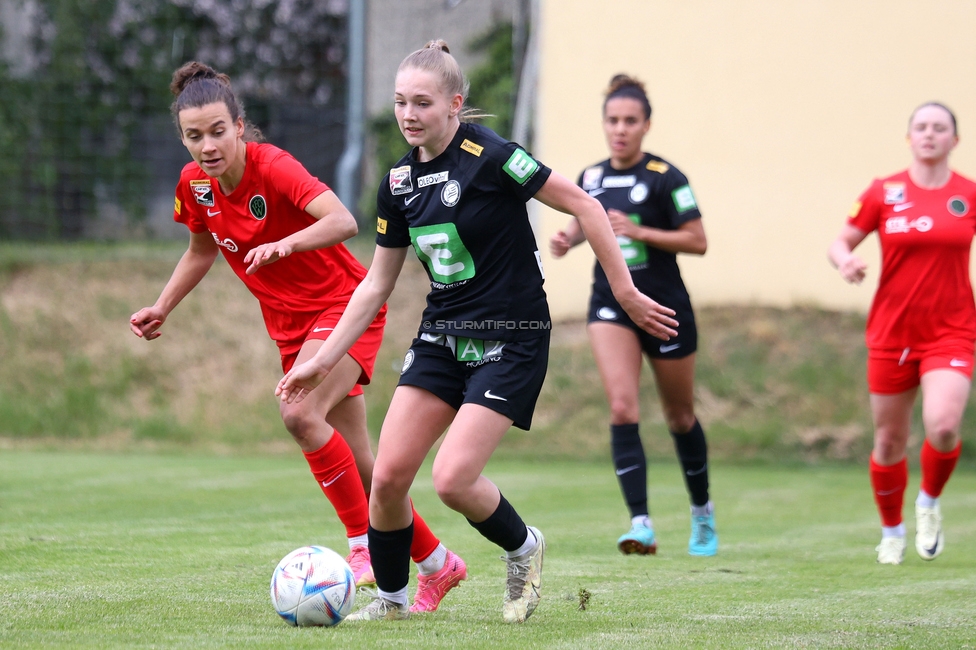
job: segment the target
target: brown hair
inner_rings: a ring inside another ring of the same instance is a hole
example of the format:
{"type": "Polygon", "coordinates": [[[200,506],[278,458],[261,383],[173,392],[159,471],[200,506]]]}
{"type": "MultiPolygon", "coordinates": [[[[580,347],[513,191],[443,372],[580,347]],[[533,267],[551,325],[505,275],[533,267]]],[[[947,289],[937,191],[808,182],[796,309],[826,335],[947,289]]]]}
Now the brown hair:
{"type": "Polygon", "coordinates": [[[909,130],[911,130],[911,125],[917,112],[921,109],[927,107],[936,107],[945,111],[949,116],[951,120],[953,129],[953,134],[958,136],[958,131],[956,118],[953,112],[943,104],[935,101],[931,101],[923,104],[914,109],[910,116],[909,123],[909,130]]]}
{"type": "Polygon", "coordinates": [[[234,123],[239,118],[245,121],[244,141],[260,142],[264,140],[263,134],[257,127],[246,121],[244,110],[231,86],[230,77],[200,62],[192,61],[183,65],[174,72],[169,89],[176,98],[170,107],[176,126],[180,129],[179,114],[183,109],[200,107],[214,103],[224,103],[234,123]]]}
{"type": "Polygon", "coordinates": [[[645,120],[650,119],[652,109],[645,90],[644,84],[638,80],[625,74],[617,74],[611,80],[608,88],[606,92],[606,97],[603,107],[605,113],[607,101],[616,98],[629,98],[637,100],[642,106],[645,117],[645,120]]]}
{"type": "MultiPolygon", "coordinates": [[[[456,60],[450,53],[450,49],[444,40],[439,39],[428,41],[424,47],[413,52],[403,59],[397,70],[398,74],[409,67],[432,73],[440,82],[441,87],[448,96],[461,95],[463,103],[467,101],[470,85],[456,60]]],[[[459,116],[460,121],[466,121],[493,116],[475,108],[463,108],[459,116]]]]}

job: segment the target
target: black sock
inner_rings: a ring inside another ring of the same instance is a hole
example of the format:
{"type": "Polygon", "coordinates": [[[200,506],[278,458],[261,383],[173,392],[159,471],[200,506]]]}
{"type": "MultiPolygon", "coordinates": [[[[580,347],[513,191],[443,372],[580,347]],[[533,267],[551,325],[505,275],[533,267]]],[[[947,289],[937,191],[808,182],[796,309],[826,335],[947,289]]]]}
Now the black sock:
{"type": "Polygon", "coordinates": [[[696,506],[703,506],[707,504],[709,499],[709,487],[707,453],[707,444],[704,432],[697,418],[692,428],[686,433],[670,432],[673,439],[678,458],[681,464],[687,488],[691,497],[692,504],[696,506]]]}
{"type": "Polygon", "coordinates": [[[480,534],[506,551],[511,552],[519,549],[526,540],[528,535],[528,531],[522,519],[503,495],[500,495],[500,502],[495,511],[485,520],[481,522],[474,522],[468,519],[469,524],[477,530],[480,534]]]}
{"type": "Polygon", "coordinates": [[[394,593],[406,587],[409,579],[410,550],[412,542],[414,527],[412,522],[407,528],[391,531],[378,531],[370,525],[368,529],[368,540],[370,552],[371,563],[376,580],[377,587],[381,590],[388,593],[394,593]]]}
{"type": "Polygon", "coordinates": [[[649,514],[646,482],[647,478],[646,460],[637,423],[632,424],[610,425],[612,454],[617,477],[624,497],[632,517],[649,514]]]}

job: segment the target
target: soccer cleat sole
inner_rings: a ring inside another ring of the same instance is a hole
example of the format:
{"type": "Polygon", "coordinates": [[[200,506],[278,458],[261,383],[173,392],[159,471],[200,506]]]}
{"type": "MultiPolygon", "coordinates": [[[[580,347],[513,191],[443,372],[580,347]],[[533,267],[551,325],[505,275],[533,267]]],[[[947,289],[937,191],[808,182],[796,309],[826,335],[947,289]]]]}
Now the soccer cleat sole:
{"type": "Polygon", "coordinates": [[[657,548],[656,543],[651,545],[646,545],[637,540],[624,540],[617,545],[620,552],[626,555],[651,555],[656,554],[657,548]]]}

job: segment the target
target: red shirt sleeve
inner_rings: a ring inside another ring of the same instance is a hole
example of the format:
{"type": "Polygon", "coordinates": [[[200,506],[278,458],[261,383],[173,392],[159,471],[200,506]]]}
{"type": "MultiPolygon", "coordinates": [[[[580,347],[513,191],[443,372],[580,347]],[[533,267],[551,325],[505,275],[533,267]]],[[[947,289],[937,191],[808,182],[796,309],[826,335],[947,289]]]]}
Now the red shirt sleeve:
{"type": "Polygon", "coordinates": [[[181,223],[187,226],[190,231],[197,234],[208,232],[208,228],[198,212],[198,207],[196,203],[186,190],[190,182],[183,173],[176,187],[174,203],[174,221],[181,223]]]}
{"type": "Polygon", "coordinates": [[[299,161],[285,151],[281,151],[273,160],[271,164],[269,177],[276,190],[302,211],[314,199],[331,188],[309,173],[299,161]]]}
{"type": "Polygon", "coordinates": [[[883,205],[880,181],[875,180],[869,188],[865,190],[852,207],[848,217],[847,223],[866,233],[870,233],[879,227],[880,219],[883,205]]]}

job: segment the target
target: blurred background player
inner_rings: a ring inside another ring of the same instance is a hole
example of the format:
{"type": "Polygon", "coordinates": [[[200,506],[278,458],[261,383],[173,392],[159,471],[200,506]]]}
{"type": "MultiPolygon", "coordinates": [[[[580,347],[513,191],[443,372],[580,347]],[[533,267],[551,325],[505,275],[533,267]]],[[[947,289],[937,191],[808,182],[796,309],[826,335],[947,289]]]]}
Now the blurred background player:
{"type": "Polygon", "coordinates": [[[579,219],[619,301],[637,323],[665,339],[674,334],[672,313],[636,291],[601,205],[580,189],[486,127],[461,121],[468,84],[444,41],[433,41],[406,57],[397,71],[394,100],[396,118],[407,143],[414,147],[381,182],[378,192],[377,246],[369,272],[357,290],[335,332],[310,361],[295,366],[280,382],[277,392],[286,403],[300,400],[333,371],[347,348],[358,338],[390,295],[411,244],[425,267],[432,284],[419,333],[405,357],[401,376],[382,428],[373,477],[369,533],[379,597],[346,620],[402,619],[407,617],[408,550],[414,524],[406,494],[431,447],[444,436],[433,463],[433,484],[442,502],[463,515],[478,532],[505,551],[507,581],[502,614],[507,623],[522,623],[539,604],[545,541],[539,529],[528,526],[482,470],[510,426],[528,429],[547,368],[550,326],[541,265],[525,204],[532,197],[579,219]]]}
{"type": "Polygon", "coordinates": [[[906,546],[902,509],[908,474],[906,451],[914,403],[919,385],[922,390],[922,414],[925,436],[920,455],[921,484],[916,503],[915,547],[922,560],[933,560],[944,548],[939,497],[959,458],[961,447],[959,429],[970,391],[976,335],[976,311],[969,274],[970,249],[976,229],[976,184],[951,170],[947,159],[959,141],[954,114],[941,104],[928,102],[915,110],[910,118],[907,138],[913,158],[908,170],[874,181],[855,204],[844,228],[828,250],[829,259],[847,282],[858,284],[865,278],[866,263],[852,252],[872,230],[878,233],[882,257],[879,284],[867,319],[868,382],[875,432],[869,473],[882,523],[882,540],[877,549],[880,564],[901,564],[906,546]]]}
{"type": "MultiPolygon", "coordinates": [[[[194,161],[184,166],[176,191],[174,218],[190,230],[190,244],[155,304],[131,315],[130,326],[135,335],[151,340],[161,336],[160,328],[172,310],[204,277],[221,251],[235,273],[259,301],[268,331],[279,347],[284,372],[315,353],[331,333],[353,292],[367,272],[341,243],[358,232],[356,222],[334,193],[285,151],[260,141],[260,133],[248,123],[228,77],[199,62],[189,62],[174,72],[171,89],[176,98],[171,109],[182,140],[194,161]]],[[[342,357],[322,389],[301,404],[279,404],[283,423],[301,448],[315,478],[346,528],[350,549],[348,559],[359,585],[373,583],[367,537],[368,515],[367,498],[374,460],[367,432],[365,403],[361,384],[368,384],[382,339],[386,311],[383,305],[363,333],[342,357]]],[[[446,591],[467,575],[463,561],[444,547],[417,515],[411,554],[421,570],[417,607],[434,610],[446,591]]]]}
{"type": "MultiPolygon", "coordinates": [[[[631,529],[617,540],[622,553],[653,554],[657,546],[648,504],[645,455],[639,432],[639,388],[643,354],[647,356],[654,374],[665,420],[673,440],[691,502],[690,555],[713,556],[719,547],[710,495],[706,437],[694,411],[694,378],[697,331],[690,298],[682,280],[676,258],[676,253],[705,254],[707,242],[696,200],[685,175],[662,158],[642,151],[642,141],[650,127],[651,107],[642,83],[623,74],[612,77],[603,108],[603,127],[611,157],[583,171],[577,183],[605,207],[635,286],[643,293],[676,311],[677,336],[662,343],[636,326],[613,297],[601,262],[596,261],[586,329],[611,410],[611,445],[616,474],[632,518],[631,529]]],[[[557,259],[586,239],[575,219],[550,239],[550,250],[557,259]]]]}

